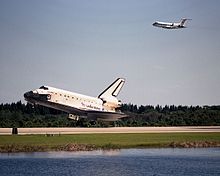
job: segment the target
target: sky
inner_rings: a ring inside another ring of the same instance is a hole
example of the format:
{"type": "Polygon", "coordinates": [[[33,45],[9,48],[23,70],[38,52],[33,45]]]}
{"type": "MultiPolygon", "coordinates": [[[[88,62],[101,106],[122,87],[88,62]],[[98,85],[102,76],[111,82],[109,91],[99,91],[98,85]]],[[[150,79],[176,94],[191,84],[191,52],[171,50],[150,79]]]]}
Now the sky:
{"type": "Polygon", "coordinates": [[[10,0],[0,0],[0,103],[8,103],[20,101],[25,102],[23,96],[25,92],[38,88],[43,85],[47,85],[91,96],[97,96],[111,83],[118,77],[126,78],[126,82],[119,95],[119,99],[124,103],[130,103],[140,105],[220,105],[220,22],[220,0],[214,0],[207,1],[199,0],[110,0],[10,0]],[[151,24],[156,21],[178,22],[182,18],[192,18],[187,24],[187,28],[175,30],[169,30],[155,27],[151,24]]]}

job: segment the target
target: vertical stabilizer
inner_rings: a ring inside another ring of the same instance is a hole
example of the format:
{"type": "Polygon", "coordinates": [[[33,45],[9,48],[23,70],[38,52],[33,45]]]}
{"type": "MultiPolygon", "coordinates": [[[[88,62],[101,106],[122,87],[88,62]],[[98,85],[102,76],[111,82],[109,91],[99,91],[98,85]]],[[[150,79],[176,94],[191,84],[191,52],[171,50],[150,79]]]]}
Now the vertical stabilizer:
{"type": "Polygon", "coordinates": [[[192,19],[183,18],[182,20],[181,18],[180,25],[180,26],[184,26],[184,25],[187,20],[191,20],[192,19]]]}
{"type": "Polygon", "coordinates": [[[112,97],[117,97],[119,93],[125,82],[125,79],[123,78],[118,78],[98,96],[98,98],[103,99],[108,99],[112,97]]]}

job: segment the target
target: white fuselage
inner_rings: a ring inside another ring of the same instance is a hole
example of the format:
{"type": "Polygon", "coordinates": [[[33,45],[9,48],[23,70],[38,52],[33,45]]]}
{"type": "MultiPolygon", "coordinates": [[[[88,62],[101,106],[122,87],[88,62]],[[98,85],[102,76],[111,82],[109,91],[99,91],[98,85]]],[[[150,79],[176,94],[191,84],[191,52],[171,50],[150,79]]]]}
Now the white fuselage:
{"type": "MultiPolygon", "coordinates": [[[[58,105],[62,105],[64,107],[69,107],[76,108],[76,109],[84,111],[84,110],[91,111],[92,111],[115,112],[115,108],[119,107],[119,103],[117,101],[115,102],[108,102],[104,104],[103,105],[103,101],[99,98],[84,95],[68,91],[63,90],[48,86],[42,86],[45,88],[40,88],[33,91],[34,94],[35,92],[36,98],[32,97],[32,100],[28,100],[31,102],[42,105],[50,107],[58,107],[58,105]],[[46,99],[37,98],[37,97],[41,97],[39,96],[46,97],[46,99]]],[[[58,109],[63,110],[63,107],[58,109]]]]}
{"type": "Polygon", "coordinates": [[[104,91],[97,97],[93,97],[80,94],[48,86],[42,86],[38,89],[31,91],[25,93],[24,96],[27,101],[34,104],[38,104],[44,106],[60,110],[69,113],[69,117],[73,119],[72,116],[76,116],[85,117],[85,116],[91,119],[99,119],[107,121],[113,121],[126,116],[124,114],[116,110],[116,109],[121,106],[121,103],[116,97],[125,82],[123,78],[119,78],[114,82],[104,91]]]}
{"type": "Polygon", "coordinates": [[[153,26],[164,28],[169,29],[171,29],[184,28],[183,24],[182,26],[181,23],[171,23],[163,22],[155,21],[157,22],[153,23],[153,26]]]}
{"type": "MultiPolygon", "coordinates": [[[[47,100],[53,103],[57,103],[63,105],[72,107],[77,108],[81,110],[89,110],[102,111],[103,109],[102,104],[102,100],[101,100],[97,98],[84,95],[59,89],[46,86],[50,89],[46,92],[51,95],[51,98],[47,100]]],[[[37,89],[36,91],[42,91],[38,89],[37,89]]]]}
{"type": "Polygon", "coordinates": [[[37,104],[56,109],[69,113],[69,117],[73,120],[72,116],[77,116],[90,118],[91,120],[98,119],[105,121],[114,121],[126,116],[125,114],[118,111],[116,109],[121,106],[121,102],[116,98],[125,82],[125,78],[118,78],[107,88],[97,97],[93,97],[80,94],[48,86],[42,86],[38,89],[31,91],[25,93],[24,96],[27,101],[34,104],[37,104]]]}

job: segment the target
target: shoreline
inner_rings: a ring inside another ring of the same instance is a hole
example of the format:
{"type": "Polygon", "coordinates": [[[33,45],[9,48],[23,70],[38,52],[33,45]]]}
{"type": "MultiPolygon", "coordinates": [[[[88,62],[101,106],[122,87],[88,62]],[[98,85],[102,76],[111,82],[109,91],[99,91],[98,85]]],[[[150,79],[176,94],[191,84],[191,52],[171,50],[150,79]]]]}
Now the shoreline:
{"type": "Polygon", "coordinates": [[[181,133],[176,133],[126,133],[90,134],[66,134],[58,135],[60,134],[53,135],[49,134],[45,135],[41,134],[27,135],[0,135],[0,153],[21,152],[29,152],[52,151],[81,151],[104,150],[118,149],[139,148],[195,148],[216,147],[220,147],[220,132],[211,133],[203,132],[186,133],[186,132],[181,133]]]}
{"type": "Polygon", "coordinates": [[[93,145],[89,144],[81,144],[71,143],[64,145],[53,146],[53,147],[41,145],[14,145],[10,145],[0,146],[0,153],[8,153],[29,152],[48,152],[57,151],[55,152],[64,151],[72,152],[85,151],[106,150],[110,150],[131,149],[138,149],[159,148],[219,148],[220,146],[220,142],[200,141],[196,141],[198,142],[173,142],[165,144],[155,144],[143,145],[129,146],[125,146],[115,145],[110,143],[106,145],[100,146],[93,145]]]}

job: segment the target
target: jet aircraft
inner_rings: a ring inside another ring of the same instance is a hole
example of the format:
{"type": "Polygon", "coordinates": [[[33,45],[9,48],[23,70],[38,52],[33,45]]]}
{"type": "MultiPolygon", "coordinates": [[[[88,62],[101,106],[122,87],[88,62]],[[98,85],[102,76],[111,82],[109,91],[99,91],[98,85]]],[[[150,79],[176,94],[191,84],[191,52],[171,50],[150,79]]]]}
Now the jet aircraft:
{"type": "Polygon", "coordinates": [[[182,20],[181,18],[181,21],[177,23],[162,22],[157,21],[152,24],[153,26],[167,29],[175,29],[186,28],[185,23],[187,20],[192,20],[190,19],[183,18],[182,20]]]}
{"type": "Polygon", "coordinates": [[[80,118],[89,118],[90,120],[111,121],[115,121],[126,116],[127,115],[117,110],[121,105],[121,101],[117,99],[119,93],[125,82],[125,78],[118,78],[97,97],[92,97],[76,93],[63,90],[48,86],[42,86],[35,90],[26,92],[24,95],[25,100],[33,104],[37,104],[48,107],[60,110],[69,113],[69,118],[74,120],[78,120],[80,118]]]}

